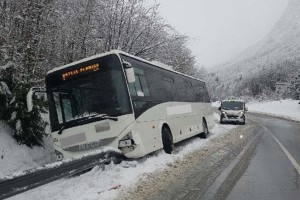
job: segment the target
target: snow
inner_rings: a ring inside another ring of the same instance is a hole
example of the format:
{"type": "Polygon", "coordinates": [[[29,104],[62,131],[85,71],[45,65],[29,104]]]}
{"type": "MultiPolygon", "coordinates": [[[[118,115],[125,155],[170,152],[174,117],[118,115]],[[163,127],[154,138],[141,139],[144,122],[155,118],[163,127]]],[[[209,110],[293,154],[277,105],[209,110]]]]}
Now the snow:
{"type": "Polygon", "coordinates": [[[3,93],[1,94],[6,94],[11,95],[11,91],[9,89],[6,83],[2,82],[0,82],[0,94],[3,93]]]}
{"type": "Polygon", "coordinates": [[[298,121],[300,121],[300,107],[299,100],[282,100],[280,101],[258,102],[251,102],[246,105],[246,107],[248,107],[249,112],[253,112],[271,115],[274,116],[282,117],[298,121]]]}
{"type": "Polygon", "coordinates": [[[235,125],[221,125],[218,123],[219,119],[219,114],[214,114],[216,125],[211,131],[211,133],[206,140],[196,137],[184,142],[179,146],[177,146],[176,153],[170,155],[165,153],[161,150],[153,154],[137,160],[131,161],[123,161],[120,165],[109,164],[111,165],[106,165],[104,170],[98,166],[93,168],[91,171],[76,177],[63,179],[56,181],[32,190],[26,192],[13,197],[10,199],[46,199],[44,200],[53,199],[99,199],[103,200],[116,198],[120,191],[124,191],[135,184],[140,180],[146,179],[149,173],[151,173],[157,170],[162,170],[175,161],[198,149],[210,145],[211,138],[212,139],[219,136],[236,127],[235,125]]]}
{"type": "Polygon", "coordinates": [[[5,65],[4,66],[0,66],[0,70],[5,70],[9,68],[14,66],[14,63],[10,61],[5,65]]]}
{"type": "Polygon", "coordinates": [[[24,145],[19,145],[12,137],[12,130],[0,120],[0,178],[9,175],[13,173],[20,174],[21,171],[28,170],[34,168],[40,167],[55,160],[54,150],[52,146],[52,141],[50,137],[44,137],[44,147],[36,147],[32,149],[24,145]]]}
{"type": "Polygon", "coordinates": [[[219,101],[215,101],[217,102],[213,102],[211,103],[212,107],[217,108],[221,106],[221,102],[219,101]]]}
{"type": "Polygon", "coordinates": [[[21,121],[19,119],[16,124],[16,126],[17,134],[21,129],[21,121]]]}
{"type": "Polygon", "coordinates": [[[32,111],[33,106],[32,95],[33,97],[33,92],[32,87],[27,94],[26,99],[27,104],[27,108],[28,112],[32,111]]]}

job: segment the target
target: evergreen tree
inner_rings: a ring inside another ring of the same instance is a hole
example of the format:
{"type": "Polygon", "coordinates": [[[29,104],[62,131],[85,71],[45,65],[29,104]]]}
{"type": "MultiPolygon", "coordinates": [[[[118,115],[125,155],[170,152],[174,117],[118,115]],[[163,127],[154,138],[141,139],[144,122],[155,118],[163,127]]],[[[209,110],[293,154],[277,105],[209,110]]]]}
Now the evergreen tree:
{"type": "Polygon", "coordinates": [[[30,147],[35,146],[42,146],[43,142],[44,131],[46,124],[42,119],[41,114],[46,112],[43,105],[43,99],[40,99],[34,96],[33,101],[33,107],[32,111],[28,112],[27,107],[27,94],[30,88],[29,84],[23,83],[17,83],[12,93],[15,95],[15,101],[11,102],[10,108],[11,114],[11,118],[7,121],[8,123],[14,131],[13,137],[16,139],[19,144],[25,144],[30,147]]]}
{"type": "Polygon", "coordinates": [[[300,100],[300,73],[295,77],[294,84],[294,97],[296,100],[300,100]]]}
{"type": "MultiPolygon", "coordinates": [[[[0,101],[1,101],[0,119],[5,121],[13,129],[13,136],[19,144],[25,144],[30,147],[36,145],[41,146],[43,143],[42,139],[44,134],[45,123],[41,117],[41,113],[44,112],[42,99],[35,99],[35,103],[31,112],[27,112],[27,94],[31,87],[35,86],[35,82],[40,79],[41,69],[38,64],[40,56],[40,44],[43,37],[44,23],[43,17],[45,12],[46,2],[41,2],[34,0],[17,0],[8,4],[10,7],[3,3],[2,6],[1,15],[6,14],[6,23],[3,23],[1,28],[9,33],[5,39],[8,44],[1,46],[2,51],[0,63],[2,64],[8,61],[6,65],[2,67],[0,79],[1,83],[0,101]],[[14,13],[10,15],[9,9],[14,13]]],[[[5,38],[1,34],[1,38],[5,38]]]]}
{"type": "Polygon", "coordinates": [[[14,66],[12,62],[8,62],[6,65],[2,66],[0,66],[0,107],[0,119],[7,119],[7,117],[9,114],[8,110],[10,101],[11,101],[13,96],[11,90],[14,84],[13,82],[14,66]]]}

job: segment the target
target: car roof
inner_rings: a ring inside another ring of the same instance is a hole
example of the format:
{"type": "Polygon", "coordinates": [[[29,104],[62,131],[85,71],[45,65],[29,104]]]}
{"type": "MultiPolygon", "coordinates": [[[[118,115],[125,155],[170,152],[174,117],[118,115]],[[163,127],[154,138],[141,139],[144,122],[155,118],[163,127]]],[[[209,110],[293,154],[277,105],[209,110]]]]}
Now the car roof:
{"type": "Polygon", "coordinates": [[[233,99],[235,100],[222,100],[222,102],[245,102],[242,100],[237,100],[233,99]]]}

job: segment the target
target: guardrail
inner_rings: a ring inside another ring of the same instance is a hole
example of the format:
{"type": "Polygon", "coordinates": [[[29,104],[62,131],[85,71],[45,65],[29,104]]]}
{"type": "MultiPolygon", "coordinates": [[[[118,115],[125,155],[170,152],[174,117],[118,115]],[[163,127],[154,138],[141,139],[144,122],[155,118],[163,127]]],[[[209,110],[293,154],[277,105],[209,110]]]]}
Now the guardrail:
{"type": "Polygon", "coordinates": [[[121,158],[123,155],[120,153],[115,151],[109,150],[110,151],[105,151],[95,155],[88,155],[76,160],[71,160],[67,162],[63,162],[57,165],[53,164],[53,166],[48,167],[38,168],[35,170],[24,171],[21,175],[10,178],[8,177],[0,180],[0,199],[4,199],[29,190],[40,186],[59,179],[65,177],[77,174],[85,171],[94,167],[94,166],[106,164],[104,163],[110,161],[112,157],[121,158]]]}

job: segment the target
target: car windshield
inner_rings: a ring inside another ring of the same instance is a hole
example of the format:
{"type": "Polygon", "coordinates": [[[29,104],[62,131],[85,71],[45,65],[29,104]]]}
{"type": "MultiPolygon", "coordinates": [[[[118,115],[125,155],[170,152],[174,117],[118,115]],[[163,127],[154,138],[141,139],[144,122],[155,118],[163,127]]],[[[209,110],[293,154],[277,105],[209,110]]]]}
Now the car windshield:
{"type": "Polygon", "coordinates": [[[223,101],[222,104],[222,109],[227,110],[243,110],[244,108],[244,103],[239,101],[223,101]]]}
{"type": "MultiPolygon", "coordinates": [[[[54,87],[47,90],[51,100],[50,107],[51,120],[54,130],[57,130],[66,125],[71,126],[78,125],[70,122],[78,121],[87,118],[92,118],[105,115],[112,116],[117,116],[129,113],[131,109],[125,80],[122,71],[113,67],[107,66],[100,66],[104,69],[92,73],[62,82],[54,87]]],[[[85,120],[87,124],[90,120],[85,120]]]]}

